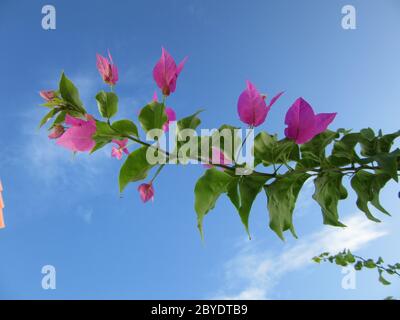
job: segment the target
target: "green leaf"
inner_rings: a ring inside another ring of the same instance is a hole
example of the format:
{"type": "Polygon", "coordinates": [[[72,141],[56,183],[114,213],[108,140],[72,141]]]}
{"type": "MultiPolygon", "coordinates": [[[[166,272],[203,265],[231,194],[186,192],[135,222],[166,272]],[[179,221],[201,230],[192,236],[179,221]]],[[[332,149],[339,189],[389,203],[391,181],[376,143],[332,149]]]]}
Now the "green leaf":
{"type": "Polygon", "coordinates": [[[348,265],[348,264],[345,258],[340,254],[339,254],[335,256],[335,262],[336,264],[344,267],[348,265]]]}
{"type": "Polygon", "coordinates": [[[377,162],[383,172],[387,173],[391,178],[398,182],[398,161],[400,157],[400,149],[397,149],[390,153],[384,153],[376,155],[370,158],[377,162]]]}
{"type": "Polygon", "coordinates": [[[102,138],[106,138],[110,140],[114,138],[121,138],[121,135],[112,128],[108,123],[101,121],[96,121],[96,132],[94,136],[95,137],[102,138]]]}
{"type": "Polygon", "coordinates": [[[359,261],[354,265],[354,269],[358,271],[360,271],[363,267],[363,263],[360,261],[359,261]]]}
{"type": "Polygon", "coordinates": [[[64,122],[65,122],[65,118],[67,113],[66,111],[61,111],[57,116],[54,121],[51,127],[51,128],[55,126],[56,124],[60,124],[64,122]]]}
{"type": "Polygon", "coordinates": [[[373,141],[375,138],[375,134],[373,130],[374,129],[368,128],[364,129],[363,128],[360,132],[361,137],[369,141],[373,141]]]}
{"type": "Polygon", "coordinates": [[[317,263],[319,263],[323,260],[319,257],[313,257],[312,260],[317,263]]]}
{"type": "Polygon", "coordinates": [[[183,118],[178,121],[177,122],[177,127],[179,131],[186,129],[191,129],[195,130],[200,124],[201,123],[201,119],[197,117],[203,110],[200,110],[187,117],[183,118]]]}
{"type": "Polygon", "coordinates": [[[346,261],[347,262],[353,264],[351,263],[355,263],[355,261],[356,261],[354,256],[349,250],[344,256],[344,257],[346,261]]]}
{"type": "Polygon", "coordinates": [[[312,168],[320,166],[326,166],[327,162],[325,150],[326,148],[334,139],[339,137],[339,133],[334,131],[326,130],[326,131],[316,136],[310,141],[300,146],[301,155],[301,159],[296,167],[303,168],[312,168]]]}
{"type": "Polygon", "coordinates": [[[334,165],[339,166],[343,166],[348,164],[358,162],[359,158],[355,150],[355,148],[358,143],[360,139],[360,133],[351,133],[346,135],[340,140],[335,142],[333,148],[331,156],[329,158],[329,162],[334,165]]]}
{"type": "Polygon", "coordinates": [[[303,185],[310,175],[306,173],[293,172],[278,178],[272,183],[264,187],[266,193],[268,198],[268,207],[270,219],[270,228],[282,239],[284,239],[283,232],[289,229],[293,235],[297,238],[294,228],[292,220],[293,213],[298,195],[303,185]]]}
{"type": "Polygon", "coordinates": [[[125,136],[132,136],[130,135],[137,137],[139,136],[137,127],[132,121],[128,120],[120,120],[113,123],[112,123],[111,127],[116,131],[125,136]]]}
{"type": "Polygon", "coordinates": [[[197,181],[194,192],[195,194],[195,210],[197,214],[197,219],[198,227],[203,239],[203,220],[206,214],[215,207],[216,202],[221,194],[228,192],[228,187],[234,178],[234,177],[222,171],[220,171],[214,168],[211,168],[205,172],[203,176],[197,181]]]}
{"type": "Polygon", "coordinates": [[[241,201],[239,191],[239,186],[238,184],[240,177],[237,177],[231,181],[227,188],[227,195],[229,199],[230,199],[232,203],[238,211],[239,212],[241,205],[241,201]]]}
{"type": "Polygon", "coordinates": [[[54,97],[52,100],[48,101],[47,101],[44,103],[40,105],[44,107],[51,108],[58,107],[62,105],[63,100],[58,97],[54,97]]]}
{"type": "Polygon", "coordinates": [[[343,174],[339,172],[330,171],[326,171],[326,172],[319,174],[317,178],[314,180],[315,188],[315,192],[313,195],[313,199],[317,201],[321,207],[323,216],[323,223],[329,225],[343,227],[346,226],[340,222],[338,213],[337,208],[339,200],[347,198],[347,191],[342,184],[342,180],[343,174]]]}
{"type": "Polygon", "coordinates": [[[153,101],[142,109],[139,115],[139,120],[145,132],[154,129],[162,129],[162,127],[166,122],[168,118],[167,117],[164,104],[153,101]]]}
{"type": "Polygon", "coordinates": [[[386,214],[390,215],[381,205],[379,199],[379,193],[386,183],[390,180],[390,176],[386,174],[378,174],[380,173],[373,174],[363,170],[359,170],[353,177],[351,181],[351,185],[357,194],[357,207],[364,212],[369,219],[376,222],[381,222],[373,216],[368,207],[368,203],[370,203],[379,210],[386,214]]]}
{"type": "Polygon", "coordinates": [[[111,118],[117,113],[118,109],[118,97],[115,93],[111,92],[100,91],[96,96],[97,103],[99,111],[102,117],[109,119],[111,118]]]}
{"type": "Polygon", "coordinates": [[[256,197],[261,191],[263,186],[269,178],[268,176],[258,175],[251,175],[247,176],[242,176],[238,178],[235,177],[235,179],[228,187],[228,196],[238,211],[239,215],[249,237],[250,239],[249,224],[249,217],[252,205],[256,197]]]}
{"type": "Polygon", "coordinates": [[[119,176],[119,184],[120,192],[122,192],[129,183],[145,179],[147,177],[148,171],[155,166],[149,164],[146,158],[147,147],[142,147],[129,154],[125,162],[121,168],[119,176]]]}
{"type": "Polygon", "coordinates": [[[386,153],[390,152],[392,146],[394,142],[394,140],[400,137],[400,130],[396,132],[391,134],[383,135],[378,141],[378,152],[381,153],[386,153]]]}
{"type": "Polygon", "coordinates": [[[255,137],[254,146],[254,156],[256,165],[262,162],[264,166],[268,166],[272,164],[282,164],[287,163],[291,161],[299,161],[299,147],[291,140],[287,139],[283,139],[278,141],[276,136],[270,135],[265,132],[261,132],[255,137]]]}
{"type": "Polygon", "coordinates": [[[80,99],[78,90],[72,82],[66,77],[64,73],[62,73],[62,74],[59,85],[59,90],[63,100],[76,107],[79,110],[75,110],[82,113],[82,115],[86,114],[86,112],[80,99]]]}
{"type": "Polygon", "coordinates": [[[52,109],[44,116],[40,122],[39,127],[41,127],[45,124],[59,112],[62,110],[55,108],[53,109],[52,109]]]}
{"type": "Polygon", "coordinates": [[[368,259],[368,260],[363,262],[363,264],[366,268],[370,268],[371,269],[376,268],[376,264],[375,263],[372,259],[368,259]]]}
{"type": "Polygon", "coordinates": [[[96,121],[96,131],[93,137],[93,139],[96,143],[92,150],[90,152],[91,154],[100,149],[112,141],[112,139],[122,139],[122,138],[108,123],[101,121],[96,121]]]}
{"type": "Polygon", "coordinates": [[[93,140],[96,142],[95,146],[93,148],[90,152],[90,154],[91,154],[98,150],[102,148],[110,142],[112,141],[110,140],[108,140],[95,138],[93,140]]]}

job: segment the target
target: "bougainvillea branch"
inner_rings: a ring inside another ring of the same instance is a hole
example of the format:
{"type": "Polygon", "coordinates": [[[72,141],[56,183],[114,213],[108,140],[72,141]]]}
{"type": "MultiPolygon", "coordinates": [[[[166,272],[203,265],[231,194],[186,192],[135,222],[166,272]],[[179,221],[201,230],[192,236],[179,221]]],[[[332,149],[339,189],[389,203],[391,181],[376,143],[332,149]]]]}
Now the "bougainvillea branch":
{"type": "Polygon", "coordinates": [[[400,263],[389,264],[385,264],[383,259],[380,257],[376,260],[369,258],[364,258],[360,256],[354,254],[349,250],[345,250],[336,254],[330,254],[329,252],[325,252],[313,258],[313,261],[317,263],[326,262],[334,263],[339,266],[345,267],[350,265],[353,266],[356,271],[360,271],[365,268],[370,269],[376,269],[378,273],[378,279],[381,284],[386,285],[392,284],[386,279],[386,275],[391,276],[395,276],[400,277],[400,263]]]}
{"type": "Polygon", "coordinates": [[[118,81],[118,70],[110,54],[108,59],[97,55],[97,67],[104,82],[111,87],[109,91],[101,91],[95,96],[101,120],[88,114],[80,99],[78,90],[63,72],[57,90],[44,91],[40,93],[49,111],[41,122],[40,127],[51,121],[49,139],[55,139],[57,144],[74,152],[94,152],[109,144],[113,145],[111,152],[113,158],[120,159],[126,156],[119,175],[120,193],[130,184],[144,180],[153,168],[158,167],[157,172],[150,181],[145,181],[136,187],[143,202],[155,199],[156,177],[167,164],[202,164],[205,171],[195,186],[195,206],[198,228],[203,236],[203,219],[214,207],[221,194],[226,194],[237,211],[246,231],[249,235],[249,217],[252,205],[258,194],[265,190],[271,228],[281,239],[288,229],[296,237],[292,217],[298,195],[305,182],[310,179],[314,179],[315,191],[313,198],[321,207],[324,224],[343,227],[337,208],[339,201],[347,198],[347,191],[343,183],[343,177],[350,177],[351,186],[357,194],[357,206],[374,222],[380,221],[370,212],[369,204],[388,214],[379,201],[379,193],[389,180],[398,181],[400,150],[393,147],[395,139],[400,136],[400,131],[385,135],[380,129],[377,134],[370,128],[355,132],[343,129],[331,130],[327,127],[335,120],[336,113],[316,113],[305,99],[299,97],[288,110],[285,119],[285,138],[281,139],[276,135],[260,130],[274,104],[279,102],[283,92],[277,94],[267,103],[267,95],[260,93],[249,80],[245,89],[239,96],[237,108],[239,118],[246,126],[246,134],[242,134],[241,128],[226,124],[205,134],[196,134],[200,124],[199,111],[178,120],[175,111],[166,105],[168,96],[176,91],[177,83],[187,58],[177,65],[171,55],[163,47],[161,57],[154,67],[153,77],[163,96],[160,103],[155,92],[152,100],[141,109],[138,119],[142,129],[142,135],[132,119],[113,120],[118,111],[118,97],[114,89],[118,81]],[[130,152],[129,140],[136,149],[130,152]],[[254,134],[255,128],[260,131],[254,134]]]}

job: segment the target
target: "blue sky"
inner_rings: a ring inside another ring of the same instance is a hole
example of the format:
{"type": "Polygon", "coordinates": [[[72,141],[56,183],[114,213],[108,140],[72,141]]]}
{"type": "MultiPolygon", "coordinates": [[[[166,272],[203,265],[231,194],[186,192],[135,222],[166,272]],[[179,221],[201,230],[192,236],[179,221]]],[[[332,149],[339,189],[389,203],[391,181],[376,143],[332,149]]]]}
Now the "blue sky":
{"type": "Polygon", "coordinates": [[[224,123],[240,126],[235,103],[248,78],[262,91],[272,94],[285,89],[285,95],[274,107],[262,129],[283,135],[285,111],[297,97],[304,96],[318,112],[339,112],[332,128],[346,127],[357,130],[368,126],[390,132],[398,129],[400,30],[400,5],[397,0],[373,1],[289,1],[176,1],[95,1],[51,1],[57,11],[57,30],[45,31],[41,27],[43,1],[0,1],[0,26],[2,73],[0,80],[0,175],[4,188],[6,229],[0,231],[0,299],[21,298],[57,299],[88,298],[134,299],[141,298],[179,299],[228,297],[286,299],[377,299],[400,294],[399,280],[389,287],[379,285],[375,272],[358,273],[356,290],[345,290],[341,288],[342,274],[339,268],[328,265],[314,265],[309,262],[313,255],[325,249],[353,248],[360,254],[373,257],[381,255],[389,262],[399,261],[398,249],[400,220],[398,186],[391,182],[382,194],[382,202],[394,216],[382,218],[383,224],[369,223],[357,209],[353,192],[340,206],[340,213],[352,228],[349,232],[322,226],[319,207],[311,200],[312,184],[306,185],[300,197],[294,220],[300,239],[282,242],[269,230],[265,195],[261,194],[253,206],[250,225],[253,241],[248,241],[237,214],[226,198],[221,198],[216,208],[205,218],[205,243],[201,242],[196,226],[193,190],[196,181],[204,169],[199,166],[168,166],[157,179],[155,202],[142,205],[133,184],[119,197],[117,185],[118,170],[122,163],[110,158],[110,147],[91,156],[79,155],[73,158],[69,152],[54,145],[36,126],[44,113],[38,91],[56,87],[62,69],[78,85],[86,108],[97,116],[94,95],[105,87],[95,68],[95,55],[110,49],[121,74],[116,90],[120,97],[120,116],[137,120],[137,112],[152,96],[155,86],[151,73],[164,45],[178,61],[187,55],[189,59],[179,79],[176,93],[167,102],[182,117],[204,107],[202,128],[215,128],[224,123]],[[341,29],[341,7],[347,4],[353,4],[357,11],[357,29],[349,31],[341,29]],[[43,290],[41,268],[49,264],[57,269],[57,290],[43,290]]]}

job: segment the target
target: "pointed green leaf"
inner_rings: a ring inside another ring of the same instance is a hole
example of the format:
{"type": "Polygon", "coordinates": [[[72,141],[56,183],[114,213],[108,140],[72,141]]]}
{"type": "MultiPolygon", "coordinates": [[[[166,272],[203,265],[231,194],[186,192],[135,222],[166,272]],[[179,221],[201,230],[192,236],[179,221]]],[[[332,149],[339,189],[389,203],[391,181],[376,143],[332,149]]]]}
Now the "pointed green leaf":
{"type": "Polygon", "coordinates": [[[206,214],[215,207],[216,202],[221,194],[228,192],[228,187],[232,181],[233,181],[234,177],[222,171],[213,168],[206,171],[202,177],[197,181],[195,188],[195,209],[197,216],[198,227],[202,237],[203,237],[203,220],[206,214]]]}
{"type": "Polygon", "coordinates": [[[119,184],[120,192],[122,192],[129,183],[145,179],[147,177],[148,171],[155,165],[150,165],[146,159],[147,147],[142,147],[129,154],[125,162],[121,168],[119,176],[119,184]]]}
{"type": "Polygon", "coordinates": [[[394,140],[400,137],[400,130],[396,132],[395,133],[383,135],[378,141],[378,153],[386,153],[390,152],[392,146],[394,142],[394,140]]]}
{"type": "Polygon", "coordinates": [[[64,122],[65,122],[65,118],[67,113],[65,112],[67,111],[61,111],[57,116],[54,121],[51,127],[52,129],[56,124],[60,124],[64,122]]]}
{"type": "Polygon", "coordinates": [[[139,120],[145,132],[154,129],[162,129],[162,127],[166,122],[168,118],[167,117],[164,104],[153,101],[144,107],[141,111],[139,115],[139,120]]]}
{"type": "Polygon", "coordinates": [[[201,119],[197,117],[203,110],[200,110],[187,117],[180,119],[177,123],[178,130],[189,129],[195,129],[200,125],[201,121],[201,119]]]}
{"type": "Polygon", "coordinates": [[[387,173],[391,178],[398,182],[398,163],[400,156],[400,149],[397,149],[390,153],[385,153],[379,154],[373,157],[372,157],[378,164],[383,172],[387,173]]]}
{"type": "Polygon", "coordinates": [[[333,147],[332,154],[329,158],[329,162],[334,165],[338,166],[342,166],[353,163],[358,162],[359,158],[355,150],[355,148],[358,143],[360,139],[360,133],[350,133],[346,135],[340,140],[335,142],[333,147]]]}
{"type": "Polygon", "coordinates": [[[116,131],[125,136],[133,136],[137,137],[139,136],[137,127],[132,121],[128,120],[120,120],[113,123],[112,123],[111,127],[116,131]]]}
{"type": "Polygon", "coordinates": [[[98,107],[99,112],[103,118],[111,119],[117,112],[118,110],[118,97],[115,93],[111,92],[100,91],[96,96],[96,99],[98,107]]]}
{"type": "Polygon", "coordinates": [[[375,134],[373,130],[374,129],[368,128],[364,129],[363,128],[360,132],[361,137],[369,141],[373,141],[375,138],[375,134]]]}
{"type": "Polygon", "coordinates": [[[79,110],[75,110],[82,113],[82,115],[86,114],[86,112],[80,99],[78,90],[72,82],[66,77],[64,73],[62,73],[62,74],[59,85],[59,89],[61,96],[63,100],[77,108],[79,110]]]}
{"type": "Polygon", "coordinates": [[[243,176],[239,181],[239,189],[240,193],[241,205],[239,212],[242,221],[249,236],[250,236],[249,229],[249,217],[252,205],[258,194],[260,193],[269,177],[263,176],[249,175],[251,176],[243,176]]]}
{"type": "Polygon", "coordinates": [[[230,199],[232,203],[238,211],[239,212],[241,205],[241,201],[239,191],[239,187],[238,183],[239,181],[239,177],[237,178],[232,180],[228,186],[227,191],[228,198],[230,199]]]}
{"type": "Polygon", "coordinates": [[[310,175],[306,173],[293,172],[278,178],[272,183],[264,187],[266,193],[268,198],[268,208],[270,219],[270,227],[282,240],[284,239],[283,232],[289,229],[295,237],[297,237],[294,228],[292,220],[293,213],[298,195],[303,185],[310,175]]]}
{"type": "Polygon", "coordinates": [[[62,110],[55,108],[53,109],[52,109],[44,116],[40,122],[39,127],[41,127],[45,124],[59,112],[62,110]]]}
{"type": "Polygon", "coordinates": [[[369,219],[376,222],[381,222],[373,216],[368,207],[368,203],[370,203],[385,214],[389,214],[381,205],[379,199],[379,193],[386,183],[390,180],[390,176],[381,173],[373,174],[363,170],[359,170],[353,177],[351,181],[351,185],[357,194],[357,204],[358,208],[364,212],[369,219]]]}
{"type": "Polygon", "coordinates": [[[310,141],[300,146],[301,155],[301,159],[298,163],[297,168],[313,168],[319,166],[324,166],[327,162],[325,149],[333,140],[339,137],[339,133],[334,131],[326,130],[326,131],[316,136],[310,141]]]}
{"type": "Polygon", "coordinates": [[[256,165],[262,162],[264,166],[268,166],[272,164],[281,164],[299,160],[299,149],[298,145],[291,140],[287,139],[283,139],[278,141],[276,136],[272,136],[265,132],[261,132],[255,137],[254,146],[254,156],[256,165]]]}
{"type": "Polygon", "coordinates": [[[318,176],[314,181],[315,188],[315,192],[312,198],[317,201],[321,207],[323,216],[323,223],[329,225],[343,227],[346,226],[340,222],[338,213],[337,208],[339,200],[347,198],[347,191],[342,184],[343,173],[332,171],[326,171],[318,176]]]}

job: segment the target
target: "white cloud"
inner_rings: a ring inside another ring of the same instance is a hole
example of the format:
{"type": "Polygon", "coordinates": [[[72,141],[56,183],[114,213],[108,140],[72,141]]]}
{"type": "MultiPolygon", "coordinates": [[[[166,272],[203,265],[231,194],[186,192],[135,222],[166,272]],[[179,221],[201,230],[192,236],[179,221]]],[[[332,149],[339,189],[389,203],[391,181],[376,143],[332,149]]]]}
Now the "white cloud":
{"type": "Polygon", "coordinates": [[[261,243],[248,243],[243,247],[241,247],[238,254],[225,265],[225,283],[217,295],[217,299],[267,299],[270,292],[278,283],[281,277],[286,274],[300,269],[312,263],[311,258],[323,252],[327,251],[335,253],[345,248],[353,250],[357,250],[374,240],[383,236],[389,233],[381,225],[367,220],[363,214],[358,213],[351,216],[343,222],[348,226],[345,228],[323,227],[321,231],[316,232],[298,241],[293,245],[287,247],[284,251],[279,254],[273,254],[269,251],[261,248],[261,243]]]}
{"type": "Polygon", "coordinates": [[[88,178],[93,177],[100,174],[110,155],[105,153],[110,150],[105,148],[92,155],[84,154],[80,153],[76,155],[69,151],[55,144],[55,141],[48,139],[46,129],[43,128],[41,132],[34,132],[26,136],[24,143],[19,148],[19,157],[15,160],[30,164],[27,168],[29,174],[49,185],[56,183],[58,184],[62,183],[67,184],[76,175],[80,176],[84,175],[88,178]]]}

